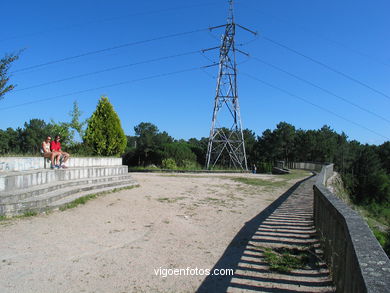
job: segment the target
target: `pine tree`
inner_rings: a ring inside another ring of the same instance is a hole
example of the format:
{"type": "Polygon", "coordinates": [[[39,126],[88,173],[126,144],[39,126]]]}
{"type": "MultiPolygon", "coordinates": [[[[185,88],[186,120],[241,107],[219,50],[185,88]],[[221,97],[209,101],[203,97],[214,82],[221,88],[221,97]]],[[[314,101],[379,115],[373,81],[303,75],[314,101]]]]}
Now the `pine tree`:
{"type": "Polygon", "coordinates": [[[96,110],[88,120],[88,126],[85,133],[84,141],[97,155],[106,156],[118,156],[123,154],[127,143],[125,134],[121,126],[120,120],[112,105],[106,96],[102,96],[99,101],[96,110]]]}
{"type": "Polygon", "coordinates": [[[0,59],[0,100],[4,97],[5,93],[6,93],[14,89],[15,86],[11,84],[8,84],[9,80],[8,71],[11,63],[18,59],[20,55],[14,54],[10,54],[12,55],[7,55],[3,58],[0,59]]]}

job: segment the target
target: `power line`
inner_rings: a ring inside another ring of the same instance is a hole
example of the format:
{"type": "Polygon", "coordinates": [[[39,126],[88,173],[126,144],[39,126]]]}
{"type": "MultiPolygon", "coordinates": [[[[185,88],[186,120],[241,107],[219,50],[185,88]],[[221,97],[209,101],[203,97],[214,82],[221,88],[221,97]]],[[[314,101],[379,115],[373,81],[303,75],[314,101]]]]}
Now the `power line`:
{"type": "Polygon", "coordinates": [[[306,55],[298,51],[276,41],[270,38],[263,36],[262,38],[267,41],[285,49],[296,54],[309,60],[325,68],[346,78],[365,87],[382,96],[390,100],[390,96],[383,92],[374,88],[371,86],[359,80],[328,65],[324,63],[306,55]]]}
{"type": "Polygon", "coordinates": [[[259,10],[241,2],[240,1],[240,5],[242,5],[246,7],[252,11],[255,11],[267,17],[271,16],[272,19],[288,25],[289,27],[294,26],[300,30],[306,33],[308,33],[315,37],[337,45],[338,46],[351,51],[351,52],[369,59],[377,63],[390,68],[390,64],[385,62],[382,60],[374,56],[347,45],[343,43],[329,38],[325,36],[304,27],[300,25],[298,25],[286,19],[279,16],[277,16],[268,12],[264,13],[263,11],[259,10]]]}
{"type": "Polygon", "coordinates": [[[61,79],[43,83],[34,85],[27,87],[19,89],[13,90],[13,92],[23,91],[48,85],[62,82],[80,78],[94,75],[102,73],[121,69],[138,65],[150,63],[168,59],[176,58],[178,57],[185,56],[197,53],[202,53],[200,52],[202,51],[199,50],[195,51],[191,51],[189,52],[172,55],[156,58],[142,61],[128,64],[114,67],[108,68],[101,70],[87,73],[69,77],[61,79]]]}
{"type": "Polygon", "coordinates": [[[99,87],[91,88],[60,95],[35,100],[11,106],[0,108],[0,111],[16,108],[23,106],[34,104],[42,102],[56,99],[73,95],[78,94],[80,94],[96,90],[114,87],[126,84],[157,78],[173,75],[181,73],[193,71],[208,67],[210,66],[203,66],[201,67],[195,67],[172,72],[164,73],[145,77],[137,79],[126,81],[105,85],[99,87]]]}
{"type": "Polygon", "coordinates": [[[300,100],[317,108],[318,108],[339,118],[355,125],[368,131],[388,140],[390,140],[390,138],[379,133],[361,124],[344,117],[322,106],[316,104],[312,102],[307,99],[300,96],[294,94],[277,86],[260,79],[249,74],[241,72],[241,74],[245,75],[276,90],[283,92],[283,93],[300,100]]]}
{"type": "Polygon", "coordinates": [[[140,41],[133,42],[127,43],[120,45],[102,49],[88,52],[72,56],[54,60],[39,64],[22,68],[10,73],[16,73],[28,70],[46,66],[66,61],[87,56],[113,50],[131,46],[143,44],[150,42],[181,36],[187,35],[203,31],[207,31],[209,28],[200,29],[184,32],[167,35],[148,39],[140,41]]]}
{"type": "Polygon", "coordinates": [[[341,96],[335,93],[316,84],[296,75],[283,69],[264,60],[257,57],[251,56],[249,56],[253,59],[266,65],[286,74],[293,77],[298,80],[299,80],[316,88],[345,102],[363,111],[383,120],[390,124],[390,120],[372,111],[360,106],[341,96]]]}
{"type": "Polygon", "coordinates": [[[19,39],[19,38],[35,36],[49,33],[62,30],[66,30],[85,26],[93,24],[100,24],[106,22],[110,22],[122,19],[126,19],[131,18],[136,16],[140,16],[152,14],[156,14],[168,12],[185,9],[199,7],[215,5],[217,2],[213,2],[209,1],[212,3],[206,3],[190,5],[184,6],[157,10],[141,12],[128,14],[126,15],[107,18],[102,18],[80,23],[72,24],[66,26],[54,28],[44,31],[34,32],[18,36],[13,36],[5,38],[0,40],[0,42],[8,41],[14,39],[19,39]]]}

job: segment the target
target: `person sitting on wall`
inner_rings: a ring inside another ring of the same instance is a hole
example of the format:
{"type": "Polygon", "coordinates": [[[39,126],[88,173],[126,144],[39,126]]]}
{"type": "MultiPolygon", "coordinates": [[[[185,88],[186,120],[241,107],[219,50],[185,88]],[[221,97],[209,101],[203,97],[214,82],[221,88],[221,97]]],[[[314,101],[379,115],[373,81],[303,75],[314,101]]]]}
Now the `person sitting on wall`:
{"type": "MultiPolygon", "coordinates": [[[[51,142],[50,147],[52,152],[58,152],[60,153],[63,160],[62,161],[62,165],[59,167],[63,168],[67,168],[65,164],[68,160],[70,156],[67,152],[63,152],[61,148],[60,137],[59,135],[55,136],[55,140],[51,142]]],[[[60,158],[58,156],[57,159],[57,165],[59,165],[60,161],[59,163],[60,158]]]]}
{"type": "Polygon", "coordinates": [[[42,143],[41,148],[41,152],[44,158],[49,158],[51,162],[51,169],[58,168],[60,167],[54,164],[56,159],[58,161],[61,154],[60,152],[51,151],[51,143],[50,145],[51,138],[50,136],[46,136],[48,137],[42,143]]]}

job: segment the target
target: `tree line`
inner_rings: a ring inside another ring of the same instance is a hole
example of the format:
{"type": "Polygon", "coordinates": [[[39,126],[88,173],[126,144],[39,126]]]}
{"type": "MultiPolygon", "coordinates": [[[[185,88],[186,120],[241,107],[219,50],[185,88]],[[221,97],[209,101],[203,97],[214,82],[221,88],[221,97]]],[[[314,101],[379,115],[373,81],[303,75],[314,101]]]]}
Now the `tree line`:
{"type": "MultiPolygon", "coordinates": [[[[126,136],[122,128],[119,118],[107,97],[101,97],[95,111],[90,118],[80,123],[81,112],[75,102],[68,122],[46,122],[41,119],[32,119],[22,127],[0,130],[0,155],[34,155],[39,154],[42,141],[48,136],[61,135],[63,148],[75,155],[86,156],[122,156],[124,163],[130,166],[175,169],[197,169],[204,168],[208,142],[208,138],[175,139],[152,123],[142,122],[134,127],[135,136],[126,136]],[[75,139],[76,134],[81,140],[75,139]]],[[[273,130],[267,129],[259,137],[250,129],[243,130],[248,166],[256,165],[259,172],[270,172],[276,160],[288,162],[332,162],[342,178],[344,186],[355,205],[364,206],[370,215],[390,227],[390,141],[378,146],[363,144],[355,140],[349,140],[345,133],[337,133],[326,125],[317,130],[307,130],[297,129],[287,122],[280,122],[273,130]]],[[[15,87],[9,81],[8,71],[11,63],[18,59],[18,55],[10,54],[0,60],[0,100],[15,87]]],[[[390,234],[376,233],[378,238],[390,254],[390,234]]],[[[220,168],[230,168],[230,157],[225,153],[219,159],[220,168]]],[[[224,130],[225,134],[229,132],[228,128],[224,130]]]]}
{"type": "MultiPolygon", "coordinates": [[[[0,130],[0,155],[39,154],[41,142],[48,135],[61,135],[63,147],[76,154],[82,155],[123,156],[125,164],[130,166],[196,169],[204,168],[208,142],[208,138],[173,139],[166,131],[160,131],[156,125],[148,122],[142,122],[134,127],[135,136],[125,136],[118,117],[107,97],[102,97],[95,111],[87,121],[82,122],[78,121],[81,114],[76,102],[71,113],[69,122],[46,122],[40,119],[32,119],[21,128],[0,130]],[[76,134],[82,138],[82,142],[74,140],[76,134]]],[[[266,129],[261,136],[257,136],[253,130],[244,129],[244,135],[247,157],[249,166],[256,165],[259,172],[269,172],[275,161],[280,160],[287,162],[299,161],[310,162],[331,162],[335,164],[335,168],[342,176],[346,187],[356,203],[390,202],[390,141],[378,146],[374,145],[362,144],[354,140],[348,140],[346,133],[337,133],[326,125],[317,130],[307,130],[297,129],[291,124],[281,121],[274,130],[266,129]]],[[[220,159],[220,168],[229,168],[229,159],[227,154],[220,159]]]]}

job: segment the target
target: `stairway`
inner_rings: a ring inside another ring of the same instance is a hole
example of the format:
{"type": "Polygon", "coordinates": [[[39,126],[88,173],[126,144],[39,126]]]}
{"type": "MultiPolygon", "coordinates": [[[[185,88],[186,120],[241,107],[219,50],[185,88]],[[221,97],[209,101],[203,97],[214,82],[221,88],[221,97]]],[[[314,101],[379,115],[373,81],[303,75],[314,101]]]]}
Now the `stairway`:
{"type": "MultiPolygon", "coordinates": [[[[128,173],[128,167],[123,165],[114,165],[110,161],[104,166],[98,166],[89,164],[94,166],[84,166],[91,161],[88,157],[83,160],[78,157],[79,166],[71,167],[64,169],[33,169],[13,171],[4,171],[0,172],[0,216],[11,216],[22,215],[28,212],[41,212],[62,207],[79,198],[91,194],[114,190],[114,189],[131,187],[137,184],[128,173]]],[[[100,164],[105,164],[105,160],[101,160],[100,164]]]]}

